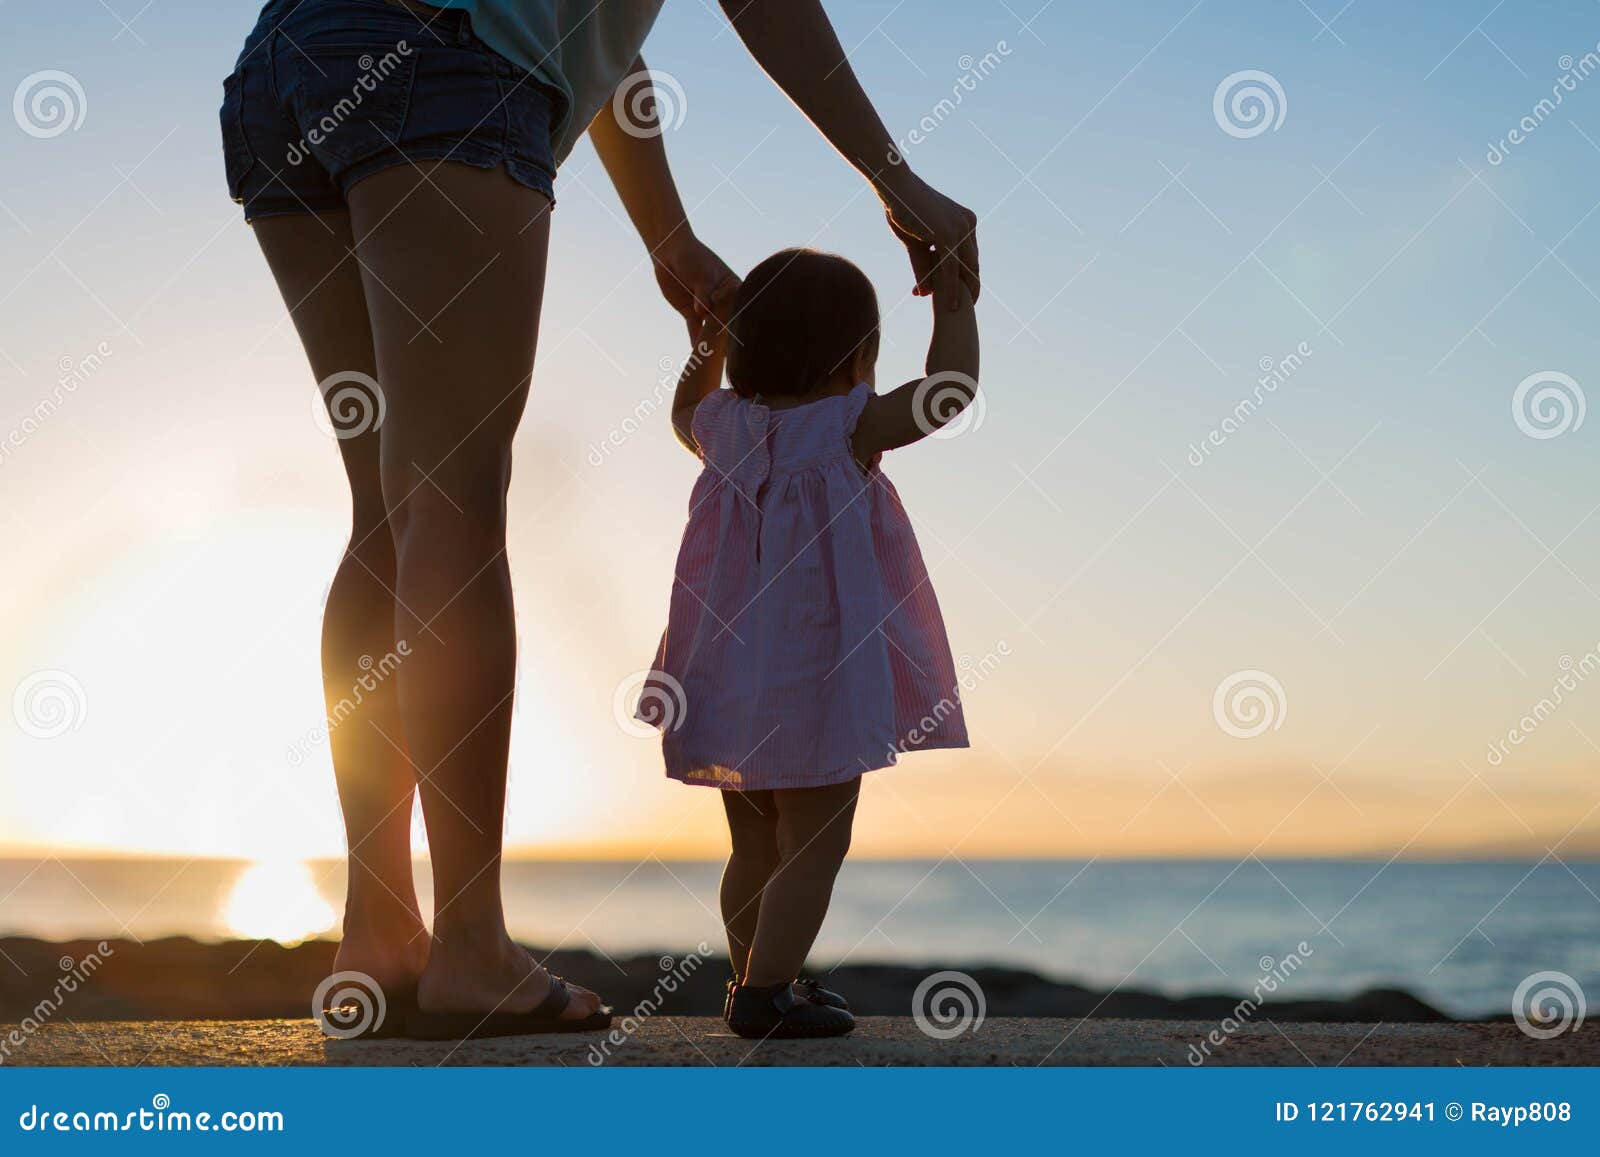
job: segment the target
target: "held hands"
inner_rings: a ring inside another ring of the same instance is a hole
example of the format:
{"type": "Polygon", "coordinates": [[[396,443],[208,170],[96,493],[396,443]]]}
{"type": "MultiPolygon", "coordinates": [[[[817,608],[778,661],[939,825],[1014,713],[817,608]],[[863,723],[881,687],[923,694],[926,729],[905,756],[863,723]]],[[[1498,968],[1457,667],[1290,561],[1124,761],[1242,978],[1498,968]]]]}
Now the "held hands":
{"type": "Polygon", "coordinates": [[[915,296],[933,296],[937,306],[954,310],[961,308],[962,296],[956,291],[963,286],[974,302],[980,293],[979,262],[975,214],[908,173],[900,182],[880,189],[889,226],[908,251],[916,281],[915,296]]]}
{"type": "Polygon", "coordinates": [[[691,235],[682,234],[662,245],[652,256],[656,279],[666,300],[685,320],[691,340],[698,342],[704,332],[708,337],[710,332],[703,324],[716,318],[718,330],[730,320],[733,300],[741,280],[710,248],[691,235]]]}

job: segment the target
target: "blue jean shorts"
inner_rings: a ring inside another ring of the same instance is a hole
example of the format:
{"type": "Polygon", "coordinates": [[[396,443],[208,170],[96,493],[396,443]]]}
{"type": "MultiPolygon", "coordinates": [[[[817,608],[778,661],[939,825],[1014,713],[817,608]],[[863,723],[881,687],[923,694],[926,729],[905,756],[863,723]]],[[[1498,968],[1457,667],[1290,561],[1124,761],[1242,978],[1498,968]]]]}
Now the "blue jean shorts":
{"type": "Polygon", "coordinates": [[[387,0],[269,0],[224,86],[221,122],[229,196],[243,205],[246,219],[341,209],[351,186],[375,172],[427,160],[451,160],[483,168],[504,168],[511,178],[553,200],[554,163],[551,140],[552,119],[561,112],[562,94],[489,48],[474,33],[465,11],[415,12],[387,0]]]}

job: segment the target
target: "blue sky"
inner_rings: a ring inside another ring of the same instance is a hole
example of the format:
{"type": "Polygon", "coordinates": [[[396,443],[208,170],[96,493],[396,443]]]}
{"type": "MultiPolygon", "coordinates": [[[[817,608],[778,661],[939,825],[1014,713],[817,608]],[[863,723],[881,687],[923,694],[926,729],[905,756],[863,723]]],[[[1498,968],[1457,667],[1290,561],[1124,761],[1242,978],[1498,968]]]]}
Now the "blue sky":
{"type": "MultiPolygon", "coordinates": [[[[1595,418],[1554,437],[1529,437],[1513,418],[1512,394],[1532,374],[1563,373],[1591,395],[1600,381],[1600,78],[1579,79],[1546,116],[1534,107],[1600,43],[1600,5],[1335,4],[858,2],[830,6],[857,68],[896,137],[935,116],[911,163],[982,215],[985,409],[975,430],[903,452],[888,464],[916,520],[959,656],[1007,655],[968,697],[975,750],[916,758],[874,780],[862,845],[880,854],[971,852],[1446,851],[1559,840],[1594,805],[1600,687],[1582,684],[1497,765],[1484,754],[1600,642],[1595,418]],[[1226,133],[1212,111],[1219,83],[1242,69],[1270,73],[1283,92],[1282,123],[1253,137],[1226,133]],[[1267,672],[1282,689],[1277,728],[1243,739],[1218,724],[1213,691],[1236,671],[1267,672]],[[1301,365],[1196,467],[1188,454],[1255,390],[1262,359],[1277,363],[1305,345],[1301,365]],[[947,117],[934,109],[988,53],[998,62],[947,117]],[[1485,152],[1530,114],[1538,126],[1494,165],[1485,152]]],[[[0,96],[47,68],[71,74],[85,94],[82,126],[43,140],[0,118],[0,431],[18,429],[61,374],[107,343],[100,369],[0,463],[1,592],[21,612],[0,627],[0,685],[63,669],[83,688],[82,725],[57,738],[0,734],[0,844],[220,851],[262,840],[262,815],[300,825],[306,854],[338,848],[325,756],[291,771],[281,753],[317,721],[315,618],[346,515],[335,453],[309,420],[312,383],[253,242],[224,193],[215,122],[221,82],[256,14],[245,4],[4,1],[0,96]],[[82,806],[59,808],[59,776],[79,776],[82,806]]],[[[660,781],[656,752],[611,723],[611,689],[651,657],[693,469],[658,414],[595,466],[588,449],[625,423],[683,344],[586,143],[563,170],[535,396],[520,436],[511,539],[524,656],[509,838],[532,851],[713,847],[716,815],[689,791],[660,781]]],[[[882,381],[909,377],[920,363],[928,320],[869,195],[749,60],[714,5],[672,0],[645,52],[687,96],[667,146],[698,232],[739,269],[786,245],[809,242],[850,255],[873,275],[887,311],[882,381]]]]}

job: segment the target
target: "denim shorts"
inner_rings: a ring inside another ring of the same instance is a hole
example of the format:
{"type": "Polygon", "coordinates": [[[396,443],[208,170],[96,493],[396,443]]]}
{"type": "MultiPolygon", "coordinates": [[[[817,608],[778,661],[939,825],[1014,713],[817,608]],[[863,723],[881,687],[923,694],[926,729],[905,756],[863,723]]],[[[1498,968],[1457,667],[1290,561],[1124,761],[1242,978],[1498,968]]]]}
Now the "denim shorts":
{"type": "Polygon", "coordinates": [[[452,160],[487,169],[503,167],[512,179],[553,201],[554,163],[550,132],[564,97],[478,40],[466,13],[455,9],[421,14],[386,0],[269,0],[224,86],[221,123],[229,195],[244,206],[246,220],[342,208],[349,188],[376,171],[426,160],[452,160]]]}

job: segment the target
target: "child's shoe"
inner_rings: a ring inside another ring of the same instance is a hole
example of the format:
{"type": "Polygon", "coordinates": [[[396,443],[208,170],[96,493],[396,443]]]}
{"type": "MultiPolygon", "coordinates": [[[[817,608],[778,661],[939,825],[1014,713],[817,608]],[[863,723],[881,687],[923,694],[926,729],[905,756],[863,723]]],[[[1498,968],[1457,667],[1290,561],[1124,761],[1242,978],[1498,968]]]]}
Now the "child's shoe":
{"type": "Polygon", "coordinates": [[[730,990],[726,1019],[729,1028],[742,1037],[760,1039],[786,1039],[832,1037],[847,1034],[855,1027],[855,1019],[847,1010],[810,999],[797,999],[789,982],[766,986],[737,985],[730,990]]]}
{"type": "Polygon", "coordinates": [[[816,979],[802,978],[795,981],[795,986],[801,990],[806,999],[818,1004],[849,1011],[851,1006],[843,995],[825,988],[816,979]]]}

